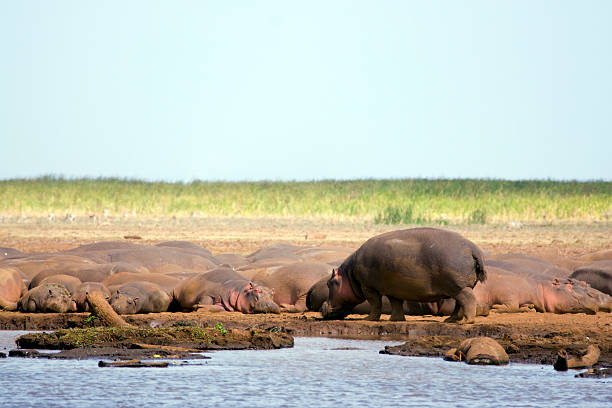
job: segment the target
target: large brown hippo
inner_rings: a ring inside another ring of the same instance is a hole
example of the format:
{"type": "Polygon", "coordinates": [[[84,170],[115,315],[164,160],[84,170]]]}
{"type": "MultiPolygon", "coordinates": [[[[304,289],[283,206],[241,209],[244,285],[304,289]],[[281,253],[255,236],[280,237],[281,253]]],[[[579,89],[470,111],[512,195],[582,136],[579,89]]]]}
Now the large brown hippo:
{"type": "Polygon", "coordinates": [[[506,270],[494,267],[487,266],[487,282],[480,282],[475,286],[473,291],[479,307],[489,308],[499,312],[521,312],[533,310],[540,312],[548,312],[560,314],[565,313],[582,313],[593,314],[599,311],[609,311],[612,306],[612,298],[590,287],[584,283],[570,279],[541,279],[517,275],[506,270]]]}
{"type": "Polygon", "coordinates": [[[24,312],[60,313],[73,312],[77,310],[76,304],[67,289],[62,285],[54,283],[46,283],[30,290],[22,296],[18,303],[18,309],[24,312]]]}
{"type": "Polygon", "coordinates": [[[26,291],[26,287],[18,270],[10,267],[0,267],[0,309],[8,310],[12,311],[17,310],[17,303],[22,296],[26,291]]]}
{"type": "Polygon", "coordinates": [[[78,311],[89,312],[90,310],[89,304],[86,299],[87,294],[96,291],[101,293],[104,298],[110,299],[111,293],[109,289],[106,286],[99,282],[83,282],[77,289],[74,299],[76,303],[78,311]]]}
{"type": "Polygon", "coordinates": [[[157,285],[153,283],[139,281],[141,282],[131,282],[118,286],[108,287],[112,294],[108,302],[114,310],[119,314],[152,313],[166,312],[171,301],[171,297],[161,288],[157,285]]]}
{"type": "Polygon", "coordinates": [[[222,266],[209,272],[195,276],[183,282],[176,288],[174,297],[179,308],[185,311],[191,311],[202,305],[214,305],[228,311],[235,311],[245,313],[280,313],[279,307],[273,300],[273,291],[262,285],[257,285],[243,277],[228,266],[222,266]]]}
{"type": "Polygon", "coordinates": [[[533,275],[537,275],[541,277],[552,278],[558,277],[559,278],[567,278],[570,274],[572,272],[568,269],[560,267],[548,261],[530,255],[518,253],[511,253],[509,254],[504,254],[494,255],[488,258],[486,263],[490,262],[499,261],[516,265],[530,270],[533,275]]]}
{"type": "Polygon", "coordinates": [[[77,256],[57,254],[34,254],[21,258],[8,258],[0,261],[0,265],[5,266],[11,266],[19,270],[23,278],[29,281],[33,279],[38,274],[43,271],[50,270],[54,270],[56,274],[62,273],[67,274],[66,272],[78,270],[97,265],[92,260],[77,256]]]}
{"type": "Polygon", "coordinates": [[[612,295],[612,261],[607,260],[593,262],[578,268],[569,277],[586,282],[592,287],[600,291],[609,295],[612,295]]]}
{"type": "Polygon", "coordinates": [[[181,283],[181,279],[168,275],[156,273],[138,273],[123,272],[111,275],[102,282],[107,287],[122,285],[131,282],[140,282],[138,281],[153,283],[164,289],[169,296],[171,297],[175,287],[181,283]]]}
{"type": "MultiPolygon", "coordinates": [[[[71,296],[75,296],[76,292],[78,288],[82,283],[79,279],[73,276],[62,274],[50,276],[44,279],[39,283],[36,286],[39,286],[48,283],[56,283],[61,285],[65,287],[71,295],[71,296]]],[[[34,286],[30,285],[30,289],[34,288],[34,286]]]]}
{"type": "Polygon", "coordinates": [[[328,282],[329,297],[322,307],[322,317],[329,319],[345,317],[354,306],[366,300],[371,304],[371,310],[366,320],[380,320],[383,294],[389,299],[392,309],[390,320],[396,321],[405,320],[403,308],[403,300],[422,302],[433,302],[447,298],[455,298],[456,304],[453,314],[445,321],[473,323],[476,312],[476,301],[472,289],[478,281],[485,281],[486,275],[482,251],[473,243],[454,232],[432,228],[416,228],[390,232],[371,238],[354,253],[346,259],[338,269],[334,270],[328,282]]]}
{"type": "Polygon", "coordinates": [[[261,283],[274,290],[274,301],[286,311],[295,312],[302,312],[306,310],[306,297],[307,293],[314,283],[321,279],[329,278],[332,268],[329,264],[314,262],[297,262],[281,267],[270,275],[264,276],[260,279],[254,278],[257,283],[261,283]]]}

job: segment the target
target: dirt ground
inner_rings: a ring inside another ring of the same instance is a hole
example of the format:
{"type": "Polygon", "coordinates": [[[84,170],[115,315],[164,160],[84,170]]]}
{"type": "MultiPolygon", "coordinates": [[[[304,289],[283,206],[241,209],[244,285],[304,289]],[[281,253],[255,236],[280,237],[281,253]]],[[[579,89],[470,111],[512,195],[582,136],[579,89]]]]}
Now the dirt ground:
{"type": "MultiPolygon", "coordinates": [[[[438,356],[467,337],[489,336],[498,340],[508,351],[511,361],[551,364],[562,347],[576,355],[589,344],[597,344],[601,350],[600,365],[612,366],[612,313],[558,315],[546,313],[493,314],[477,318],[475,324],[459,325],[442,323],[443,318],[428,316],[407,316],[407,322],[389,322],[386,315],[380,323],[360,320],[362,316],[352,315],[341,321],[322,321],[317,313],[268,315],[247,315],[227,312],[215,313],[194,312],[126,316],[126,321],[139,326],[166,326],[188,324],[211,328],[218,322],[228,329],[258,329],[283,331],[296,336],[321,336],[372,339],[402,340],[408,342],[398,354],[438,356]]],[[[67,249],[92,242],[129,239],[135,242],[150,243],[172,240],[186,240],[203,245],[215,254],[232,252],[246,255],[266,245],[277,243],[291,243],[299,245],[331,245],[355,249],[370,237],[398,227],[342,222],[334,223],[310,220],[266,219],[251,220],[237,219],[157,219],[123,218],[102,220],[86,219],[69,222],[41,219],[23,219],[18,222],[0,222],[0,246],[13,248],[26,252],[49,252],[67,249]]],[[[546,254],[574,258],[612,247],[612,223],[587,225],[505,226],[481,226],[447,227],[460,233],[489,253],[504,253],[519,252],[537,255],[546,254]]],[[[0,316],[0,330],[40,329],[45,330],[69,327],[86,327],[87,314],[42,315],[2,312],[0,316]]]]}

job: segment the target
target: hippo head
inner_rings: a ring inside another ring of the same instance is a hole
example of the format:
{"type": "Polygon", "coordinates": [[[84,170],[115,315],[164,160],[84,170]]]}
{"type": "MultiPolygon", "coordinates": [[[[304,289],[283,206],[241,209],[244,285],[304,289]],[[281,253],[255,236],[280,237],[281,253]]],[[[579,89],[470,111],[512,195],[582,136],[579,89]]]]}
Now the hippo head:
{"type": "Polygon", "coordinates": [[[280,307],[273,301],[274,291],[266,286],[253,284],[250,280],[246,285],[243,286],[230,298],[231,306],[235,311],[239,311],[243,313],[280,313],[280,307]]]}
{"type": "Polygon", "coordinates": [[[132,296],[130,294],[117,290],[110,296],[109,303],[115,312],[120,315],[125,314],[133,314],[137,313],[140,308],[138,302],[140,298],[132,296]]]}
{"type": "Polygon", "coordinates": [[[364,300],[357,297],[351,285],[348,275],[339,268],[333,270],[332,274],[327,283],[329,292],[327,300],[321,305],[321,312],[324,319],[342,319],[350,313],[356,305],[360,304],[364,300]]]}
{"type": "Polygon", "coordinates": [[[546,310],[557,313],[581,313],[594,314],[601,310],[603,311],[608,310],[612,307],[612,297],[592,288],[584,282],[571,279],[564,279],[560,280],[556,278],[546,284],[542,284],[543,298],[546,306],[546,310]]]}
{"type": "Polygon", "coordinates": [[[50,287],[47,294],[44,297],[43,302],[44,306],[44,310],[51,312],[64,313],[69,312],[73,312],[77,311],[76,303],[72,298],[70,294],[66,288],[62,285],[54,285],[54,287],[50,287]]]}

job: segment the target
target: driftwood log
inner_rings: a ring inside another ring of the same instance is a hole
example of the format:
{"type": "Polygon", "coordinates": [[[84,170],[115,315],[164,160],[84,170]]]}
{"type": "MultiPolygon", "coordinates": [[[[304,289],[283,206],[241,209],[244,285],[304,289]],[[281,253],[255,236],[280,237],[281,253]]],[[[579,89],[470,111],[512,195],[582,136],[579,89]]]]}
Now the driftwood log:
{"type": "Polygon", "coordinates": [[[86,301],[89,305],[91,312],[100,319],[101,323],[105,326],[112,327],[121,327],[132,326],[126,322],[115,312],[101,292],[93,291],[86,294],[86,301]]]}
{"type": "Polygon", "coordinates": [[[147,367],[166,367],[170,364],[167,362],[142,362],[139,360],[128,360],[124,361],[115,361],[111,362],[99,361],[98,366],[101,367],[128,367],[132,368],[147,367]]]}
{"type": "Polygon", "coordinates": [[[565,349],[563,349],[558,351],[557,359],[553,365],[554,369],[558,371],[566,371],[570,369],[590,368],[597,363],[600,355],[600,349],[595,345],[589,345],[585,354],[580,357],[570,356],[569,357],[565,349]]]}

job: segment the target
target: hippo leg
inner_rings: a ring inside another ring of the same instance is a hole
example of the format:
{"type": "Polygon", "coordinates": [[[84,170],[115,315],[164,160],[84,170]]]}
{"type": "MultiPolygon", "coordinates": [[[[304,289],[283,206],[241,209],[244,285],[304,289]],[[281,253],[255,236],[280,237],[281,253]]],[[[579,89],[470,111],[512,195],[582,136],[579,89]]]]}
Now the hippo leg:
{"type": "Polygon", "coordinates": [[[380,316],[382,312],[382,297],[379,293],[372,289],[366,287],[362,287],[363,293],[366,299],[370,304],[370,312],[368,316],[363,320],[376,321],[380,320],[380,316]]]}
{"type": "Polygon", "coordinates": [[[452,323],[473,323],[476,315],[476,306],[477,302],[475,297],[471,288],[465,287],[455,296],[456,304],[455,309],[450,317],[445,320],[445,322],[452,323]]]}
{"type": "Polygon", "coordinates": [[[404,321],[406,320],[404,315],[403,306],[403,300],[393,297],[387,295],[387,297],[391,305],[392,311],[389,321],[404,321]]]}

